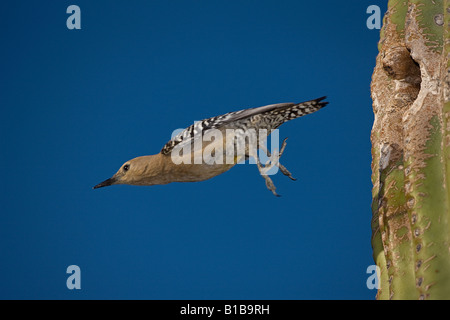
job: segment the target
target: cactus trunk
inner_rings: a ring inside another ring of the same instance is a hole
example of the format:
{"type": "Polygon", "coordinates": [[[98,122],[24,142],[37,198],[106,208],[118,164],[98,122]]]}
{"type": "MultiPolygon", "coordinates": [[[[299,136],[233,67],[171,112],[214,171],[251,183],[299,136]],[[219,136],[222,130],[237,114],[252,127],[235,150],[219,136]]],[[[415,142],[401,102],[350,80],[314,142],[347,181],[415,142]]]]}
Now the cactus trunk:
{"type": "Polygon", "coordinates": [[[450,63],[449,59],[450,45],[450,0],[390,0],[380,35],[379,51],[372,79],[371,88],[375,118],[371,136],[372,146],[372,180],[373,184],[372,221],[372,242],[375,262],[380,268],[380,287],[377,294],[377,299],[450,299],[450,63]]]}

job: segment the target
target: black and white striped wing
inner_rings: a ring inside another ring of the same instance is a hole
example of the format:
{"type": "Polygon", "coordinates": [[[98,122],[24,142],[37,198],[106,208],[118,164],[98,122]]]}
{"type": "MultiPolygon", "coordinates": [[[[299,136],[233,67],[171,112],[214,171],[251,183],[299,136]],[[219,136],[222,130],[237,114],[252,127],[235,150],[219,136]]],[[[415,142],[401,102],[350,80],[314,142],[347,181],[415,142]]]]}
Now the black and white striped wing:
{"type": "Polygon", "coordinates": [[[320,102],[326,97],[322,97],[317,99],[296,104],[294,103],[282,103],[269,105],[260,107],[241,110],[210,118],[199,121],[190,126],[178,134],[168,142],[166,144],[161,151],[162,154],[169,154],[176,145],[182,142],[193,141],[196,137],[201,137],[203,132],[209,129],[218,129],[226,125],[260,114],[265,118],[265,122],[272,123],[271,128],[276,128],[285,122],[316,111],[325,106],[328,102],[320,102]]]}
{"type": "Polygon", "coordinates": [[[247,110],[239,110],[241,111],[232,112],[222,115],[202,120],[197,122],[185,129],[179,133],[168,142],[164,146],[161,151],[162,154],[169,154],[175,146],[182,142],[186,142],[195,139],[195,137],[200,136],[205,131],[209,129],[216,129],[222,127],[222,126],[231,122],[242,113],[247,110]]]}

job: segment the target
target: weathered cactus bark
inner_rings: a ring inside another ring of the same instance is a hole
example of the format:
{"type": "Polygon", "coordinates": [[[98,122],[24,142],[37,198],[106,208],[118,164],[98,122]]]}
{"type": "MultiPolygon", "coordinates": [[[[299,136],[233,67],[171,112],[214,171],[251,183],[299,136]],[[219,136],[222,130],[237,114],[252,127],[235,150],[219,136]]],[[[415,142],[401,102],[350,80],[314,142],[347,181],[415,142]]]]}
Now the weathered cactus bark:
{"type": "Polygon", "coordinates": [[[377,294],[377,299],[450,299],[450,62],[449,56],[450,48],[450,0],[390,0],[380,36],[379,49],[371,87],[375,119],[371,135],[372,145],[372,180],[373,184],[372,221],[372,242],[375,262],[380,268],[380,288],[377,294]]]}

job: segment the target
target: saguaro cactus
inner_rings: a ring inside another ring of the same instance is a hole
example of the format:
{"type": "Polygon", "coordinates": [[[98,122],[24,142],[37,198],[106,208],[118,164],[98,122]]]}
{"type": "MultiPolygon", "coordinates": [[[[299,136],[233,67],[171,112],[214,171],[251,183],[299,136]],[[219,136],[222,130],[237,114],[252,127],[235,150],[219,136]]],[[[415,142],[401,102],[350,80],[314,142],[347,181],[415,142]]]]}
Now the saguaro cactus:
{"type": "Polygon", "coordinates": [[[379,50],[371,86],[375,119],[371,135],[372,145],[372,180],[373,184],[372,221],[372,243],[375,261],[380,269],[380,287],[377,294],[377,299],[450,299],[450,58],[450,0],[390,0],[380,35],[379,50]]]}

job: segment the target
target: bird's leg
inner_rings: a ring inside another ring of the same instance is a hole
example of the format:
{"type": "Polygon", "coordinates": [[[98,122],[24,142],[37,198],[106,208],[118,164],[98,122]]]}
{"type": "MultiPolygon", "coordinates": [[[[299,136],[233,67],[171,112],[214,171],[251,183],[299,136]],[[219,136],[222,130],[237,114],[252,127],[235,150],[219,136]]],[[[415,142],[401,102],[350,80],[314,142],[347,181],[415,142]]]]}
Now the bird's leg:
{"type": "Polygon", "coordinates": [[[268,168],[267,167],[262,165],[258,156],[257,154],[254,158],[255,158],[256,162],[256,164],[261,175],[265,180],[266,182],[266,186],[275,196],[279,197],[279,195],[275,192],[276,188],[273,182],[267,174],[267,172],[272,166],[268,168]]]}
{"type": "Polygon", "coordinates": [[[264,143],[260,146],[261,148],[266,154],[270,159],[266,164],[266,168],[268,164],[272,162],[271,166],[272,168],[273,164],[277,165],[282,173],[286,176],[295,181],[297,180],[297,179],[293,177],[291,173],[287,170],[287,168],[282,165],[279,161],[279,160],[283,153],[285,149],[287,143],[286,142],[287,138],[285,138],[282,143],[278,157],[275,159],[273,159],[270,152],[265,145],[264,143]]]}
{"type": "MultiPolygon", "coordinates": [[[[293,177],[291,173],[287,170],[287,168],[282,165],[282,164],[278,162],[278,166],[280,170],[284,175],[289,177],[291,180],[296,181],[297,179],[293,177]]],[[[280,154],[279,156],[280,158],[283,153],[287,144],[286,141],[289,138],[285,138],[282,143],[281,149],[280,150],[280,154]]]]}

